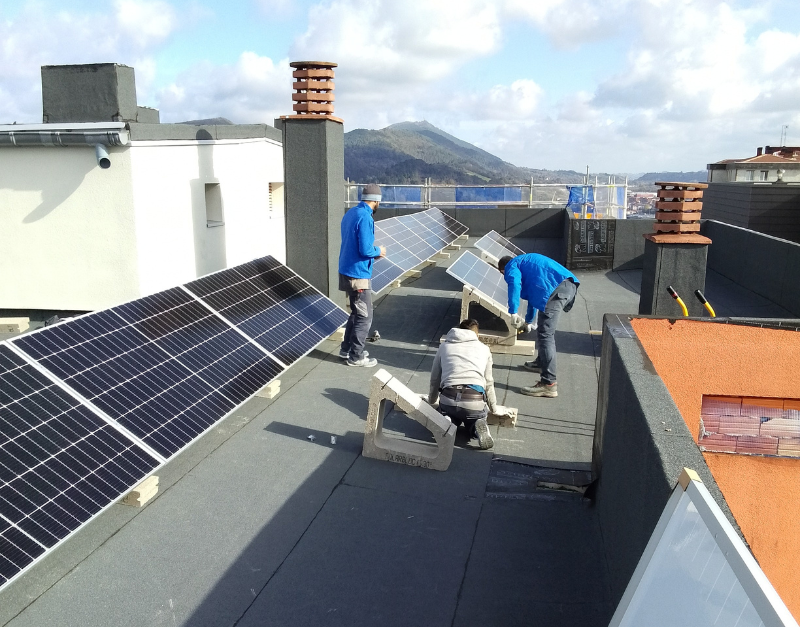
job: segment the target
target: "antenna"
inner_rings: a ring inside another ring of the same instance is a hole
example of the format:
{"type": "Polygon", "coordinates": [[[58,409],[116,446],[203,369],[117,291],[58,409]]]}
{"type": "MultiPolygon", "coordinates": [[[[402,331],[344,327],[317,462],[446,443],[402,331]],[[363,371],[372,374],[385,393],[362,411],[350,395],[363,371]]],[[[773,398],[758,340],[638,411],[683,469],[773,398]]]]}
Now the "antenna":
{"type": "Polygon", "coordinates": [[[787,138],[789,125],[782,125],[781,130],[781,134],[780,145],[781,147],[785,147],[787,138]]]}

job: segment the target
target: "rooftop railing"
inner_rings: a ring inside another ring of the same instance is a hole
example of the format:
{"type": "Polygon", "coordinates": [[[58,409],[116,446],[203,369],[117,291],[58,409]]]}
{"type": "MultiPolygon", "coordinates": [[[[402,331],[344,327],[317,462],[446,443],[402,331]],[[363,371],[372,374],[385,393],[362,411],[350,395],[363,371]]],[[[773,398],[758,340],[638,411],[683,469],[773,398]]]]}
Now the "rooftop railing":
{"type": "MultiPolygon", "coordinates": [[[[382,195],[381,206],[388,208],[417,208],[423,210],[431,207],[473,209],[494,209],[498,206],[528,208],[554,208],[572,206],[576,218],[625,218],[627,206],[627,184],[571,185],[556,183],[513,185],[455,185],[433,184],[427,182],[423,184],[380,184],[382,195]],[[574,193],[576,188],[580,189],[579,194],[574,193]],[[575,198],[579,199],[576,205],[575,198]]],[[[360,201],[361,191],[365,184],[346,182],[345,187],[345,208],[350,208],[360,201]]]]}

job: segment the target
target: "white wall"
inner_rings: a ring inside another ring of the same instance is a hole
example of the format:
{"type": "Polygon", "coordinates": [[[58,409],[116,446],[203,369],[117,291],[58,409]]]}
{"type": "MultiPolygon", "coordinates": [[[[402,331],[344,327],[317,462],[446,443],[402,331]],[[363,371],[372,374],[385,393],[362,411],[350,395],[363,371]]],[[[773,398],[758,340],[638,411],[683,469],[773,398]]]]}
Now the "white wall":
{"type": "Polygon", "coordinates": [[[139,288],[129,154],[126,148],[109,148],[112,164],[110,169],[104,170],[97,166],[93,147],[0,147],[0,296],[0,309],[90,310],[104,308],[138,297],[139,288]]]}
{"type": "Polygon", "coordinates": [[[141,295],[146,295],[193,279],[223,267],[228,267],[269,254],[285,262],[285,223],[282,204],[270,211],[269,182],[283,182],[283,158],[280,143],[265,139],[192,142],[168,141],[135,141],[130,147],[141,295]],[[224,214],[224,226],[208,228],[206,221],[205,189],[206,183],[219,183],[224,214]]]}

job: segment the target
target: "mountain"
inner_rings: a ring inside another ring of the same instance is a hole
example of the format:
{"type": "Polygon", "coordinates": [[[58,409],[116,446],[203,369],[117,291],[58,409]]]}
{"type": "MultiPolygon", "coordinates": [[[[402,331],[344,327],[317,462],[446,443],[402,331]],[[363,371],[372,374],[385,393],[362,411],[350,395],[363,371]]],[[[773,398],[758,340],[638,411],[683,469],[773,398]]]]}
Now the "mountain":
{"type": "Polygon", "coordinates": [[[629,188],[633,191],[655,191],[654,182],[707,182],[707,170],[702,171],[686,172],[654,172],[646,173],[633,180],[629,180],[629,188]]]}
{"type": "Polygon", "coordinates": [[[424,121],[399,123],[380,130],[357,129],[344,134],[345,158],[345,175],[349,180],[360,183],[421,184],[426,177],[439,184],[483,185],[488,184],[530,184],[532,177],[535,183],[583,183],[583,175],[574,171],[550,171],[517,167],[424,121]]]}

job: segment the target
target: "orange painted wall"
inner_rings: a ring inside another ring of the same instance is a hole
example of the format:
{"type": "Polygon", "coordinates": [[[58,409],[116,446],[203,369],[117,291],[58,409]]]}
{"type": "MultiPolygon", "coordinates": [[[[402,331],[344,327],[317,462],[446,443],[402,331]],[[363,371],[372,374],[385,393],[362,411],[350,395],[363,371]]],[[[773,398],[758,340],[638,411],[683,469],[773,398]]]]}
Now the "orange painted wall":
{"type": "MultiPolygon", "coordinates": [[[[696,442],[698,438],[702,395],[800,398],[800,333],[708,322],[678,320],[673,325],[667,320],[633,319],[632,326],[675,402],[696,442]]],[[[793,459],[704,452],[704,456],[759,564],[796,619],[800,622],[800,473],[800,459],[793,459]]]]}

